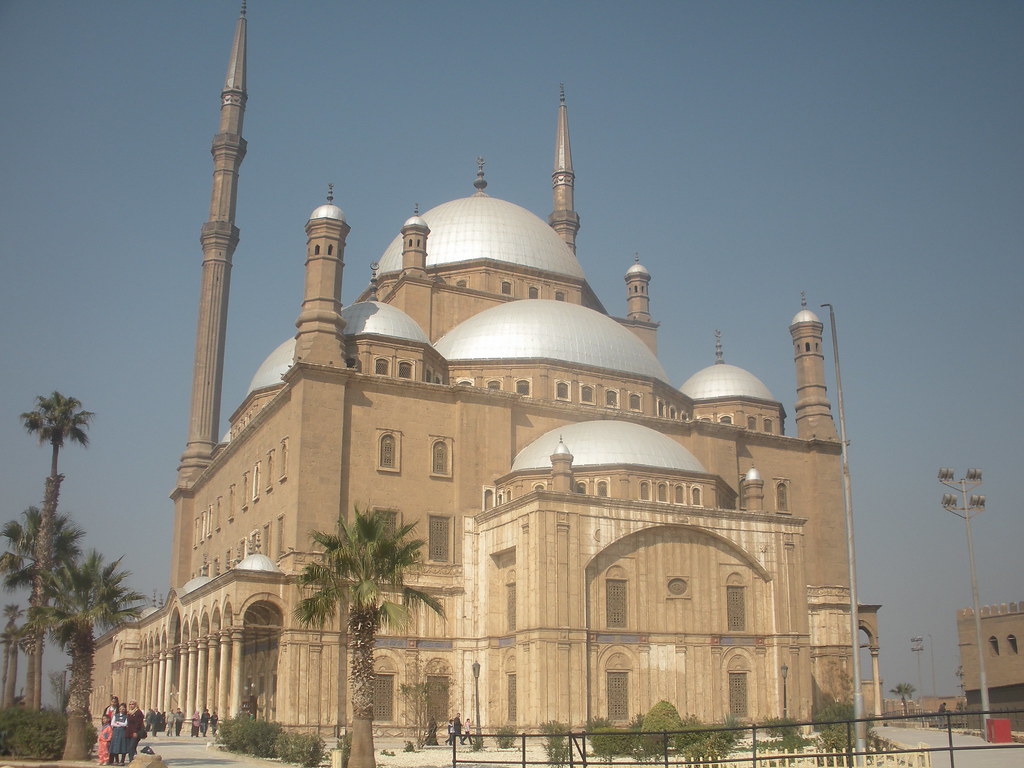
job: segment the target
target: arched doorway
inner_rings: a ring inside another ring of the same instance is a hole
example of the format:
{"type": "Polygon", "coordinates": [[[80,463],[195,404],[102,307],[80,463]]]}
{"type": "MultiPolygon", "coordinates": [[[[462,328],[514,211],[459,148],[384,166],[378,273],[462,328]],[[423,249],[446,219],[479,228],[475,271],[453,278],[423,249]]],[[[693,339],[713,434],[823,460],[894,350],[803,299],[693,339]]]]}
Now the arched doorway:
{"type": "Polygon", "coordinates": [[[279,646],[283,623],[283,617],[279,607],[268,601],[258,601],[247,607],[243,617],[242,673],[241,709],[260,719],[275,720],[279,646]]]}

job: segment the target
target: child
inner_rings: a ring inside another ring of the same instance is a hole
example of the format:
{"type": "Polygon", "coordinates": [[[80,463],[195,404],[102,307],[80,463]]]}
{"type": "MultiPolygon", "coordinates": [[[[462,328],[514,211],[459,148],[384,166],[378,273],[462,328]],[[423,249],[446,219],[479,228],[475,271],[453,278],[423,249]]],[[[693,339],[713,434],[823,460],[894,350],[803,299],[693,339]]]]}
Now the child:
{"type": "Polygon", "coordinates": [[[102,717],[102,724],[98,736],[97,752],[99,761],[99,765],[108,765],[110,760],[109,744],[113,734],[112,731],[110,715],[104,714],[102,717]]]}

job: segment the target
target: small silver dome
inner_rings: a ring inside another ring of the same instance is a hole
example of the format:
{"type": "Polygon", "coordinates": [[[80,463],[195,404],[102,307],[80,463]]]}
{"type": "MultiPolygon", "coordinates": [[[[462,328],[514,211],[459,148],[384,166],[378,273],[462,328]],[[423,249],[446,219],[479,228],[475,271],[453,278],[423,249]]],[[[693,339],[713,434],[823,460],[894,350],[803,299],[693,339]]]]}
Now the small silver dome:
{"type": "Polygon", "coordinates": [[[254,553],[247,556],[234,567],[234,570],[241,570],[263,572],[281,572],[269,557],[260,553],[254,553]]]}
{"type": "Polygon", "coordinates": [[[418,215],[414,215],[405,221],[403,228],[412,226],[425,227],[429,227],[425,219],[418,215]]]}
{"type": "Polygon", "coordinates": [[[145,618],[155,613],[159,610],[156,606],[148,606],[141,610],[139,616],[140,619],[145,618]]]}
{"type": "Polygon", "coordinates": [[[635,263],[627,270],[626,275],[627,278],[635,276],[650,278],[651,276],[650,272],[640,263],[635,263]]]}
{"type": "Polygon", "coordinates": [[[318,206],[310,215],[309,220],[322,219],[332,219],[344,222],[346,221],[344,212],[337,206],[329,203],[318,206]]]}
{"type": "Polygon", "coordinates": [[[660,469],[700,472],[706,471],[699,461],[685,448],[670,438],[647,427],[630,422],[610,420],[600,420],[565,425],[550,431],[525,447],[513,460],[512,471],[535,469],[550,469],[552,448],[564,444],[573,446],[573,467],[622,464],[635,465],[660,469]]]}
{"type": "Polygon", "coordinates": [[[819,323],[821,322],[817,315],[808,309],[804,308],[795,315],[790,325],[807,322],[812,322],[819,323]]]}
{"type": "MultiPolygon", "coordinates": [[[[400,309],[384,303],[371,301],[356,303],[343,308],[340,313],[346,322],[344,336],[356,336],[364,334],[373,334],[429,344],[428,337],[413,319],[400,309]]],[[[261,364],[250,382],[247,394],[261,388],[279,384],[283,376],[291,367],[294,359],[295,339],[291,337],[278,346],[261,364]]]]}
{"type": "Polygon", "coordinates": [[[585,365],[667,381],[668,377],[657,358],[639,338],[608,316],[579,305],[553,300],[517,300],[493,307],[469,318],[436,342],[435,347],[449,361],[523,359],[538,358],[585,365]]]}
{"type": "Polygon", "coordinates": [[[748,482],[753,481],[761,481],[762,477],[757,469],[752,466],[745,475],[744,480],[748,482]]]}
{"type": "Polygon", "coordinates": [[[200,575],[186,582],[181,588],[179,592],[180,595],[184,595],[197,589],[208,583],[212,580],[210,576],[204,576],[200,575]]]}
{"type": "Polygon", "coordinates": [[[751,373],[739,367],[724,363],[716,363],[694,374],[680,387],[680,391],[694,400],[700,400],[723,397],[747,397],[778,402],[763,382],[751,373]]]}
{"type": "MultiPolygon", "coordinates": [[[[571,250],[546,222],[522,207],[484,194],[478,194],[444,203],[422,214],[430,230],[429,247],[426,262],[427,268],[485,258],[579,278],[585,277],[582,268],[571,250]]],[[[379,274],[402,270],[403,239],[400,235],[393,240],[379,260],[379,274]]]]}

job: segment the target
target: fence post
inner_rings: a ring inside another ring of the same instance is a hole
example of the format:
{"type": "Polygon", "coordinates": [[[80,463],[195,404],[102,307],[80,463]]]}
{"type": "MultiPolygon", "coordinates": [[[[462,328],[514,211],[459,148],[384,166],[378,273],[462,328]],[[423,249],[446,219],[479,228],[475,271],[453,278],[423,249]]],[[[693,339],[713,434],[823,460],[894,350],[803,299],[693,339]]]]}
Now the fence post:
{"type": "Polygon", "coordinates": [[[526,741],[526,735],[524,731],[521,735],[521,762],[522,768],[527,768],[526,741]]]}
{"type": "Polygon", "coordinates": [[[752,751],[752,764],[753,768],[757,768],[758,764],[757,747],[757,728],[756,723],[751,725],[752,751]]]}

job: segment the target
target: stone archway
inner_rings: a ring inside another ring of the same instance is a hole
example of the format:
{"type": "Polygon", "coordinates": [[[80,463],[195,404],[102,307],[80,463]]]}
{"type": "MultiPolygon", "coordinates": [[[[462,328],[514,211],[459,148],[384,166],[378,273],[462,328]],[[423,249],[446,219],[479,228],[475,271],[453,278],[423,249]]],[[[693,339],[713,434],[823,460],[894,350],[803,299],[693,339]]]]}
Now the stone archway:
{"type": "Polygon", "coordinates": [[[279,607],[268,601],[262,600],[253,603],[246,608],[242,618],[241,701],[242,710],[247,711],[259,719],[276,720],[278,672],[278,661],[283,623],[283,616],[279,607]]]}

